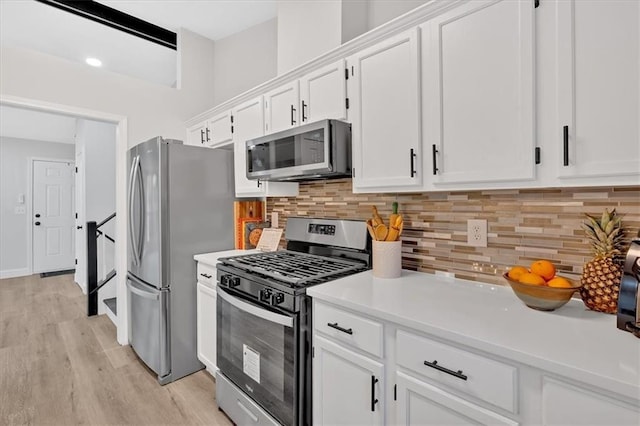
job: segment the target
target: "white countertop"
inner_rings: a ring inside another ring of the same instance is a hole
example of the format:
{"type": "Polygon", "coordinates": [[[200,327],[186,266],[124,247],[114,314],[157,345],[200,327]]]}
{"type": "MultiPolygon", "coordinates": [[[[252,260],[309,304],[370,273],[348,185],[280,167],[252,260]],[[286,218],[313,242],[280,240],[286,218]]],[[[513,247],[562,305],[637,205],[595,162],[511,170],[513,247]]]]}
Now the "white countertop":
{"type": "Polygon", "coordinates": [[[253,249],[249,250],[245,250],[233,249],[235,250],[230,250],[215,252],[199,254],[194,255],[194,259],[199,262],[212,266],[216,266],[219,258],[249,254],[257,253],[260,251],[253,249]]]}
{"type": "Polygon", "coordinates": [[[616,328],[616,316],[587,310],[580,300],[573,300],[555,311],[543,312],[528,308],[515,295],[510,288],[403,270],[402,277],[395,279],[377,279],[368,271],[309,288],[306,294],[319,299],[452,341],[492,353],[639,400],[640,402],[640,339],[616,328]]]}

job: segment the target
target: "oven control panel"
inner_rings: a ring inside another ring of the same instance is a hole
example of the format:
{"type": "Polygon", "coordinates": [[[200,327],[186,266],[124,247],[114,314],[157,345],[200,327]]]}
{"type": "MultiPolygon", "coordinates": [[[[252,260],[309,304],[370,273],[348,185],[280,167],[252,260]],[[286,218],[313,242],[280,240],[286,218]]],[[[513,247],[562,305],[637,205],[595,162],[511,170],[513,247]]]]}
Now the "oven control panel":
{"type": "Polygon", "coordinates": [[[263,285],[251,280],[228,273],[229,272],[219,270],[219,285],[224,288],[234,289],[236,291],[252,298],[263,305],[276,307],[287,310],[293,311],[296,305],[293,296],[280,291],[278,289],[263,285]]]}
{"type": "Polygon", "coordinates": [[[327,235],[331,236],[335,235],[336,229],[336,225],[322,224],[318,224],[312,223],[308,225],[308,233],[312,234],[327,235]]]}

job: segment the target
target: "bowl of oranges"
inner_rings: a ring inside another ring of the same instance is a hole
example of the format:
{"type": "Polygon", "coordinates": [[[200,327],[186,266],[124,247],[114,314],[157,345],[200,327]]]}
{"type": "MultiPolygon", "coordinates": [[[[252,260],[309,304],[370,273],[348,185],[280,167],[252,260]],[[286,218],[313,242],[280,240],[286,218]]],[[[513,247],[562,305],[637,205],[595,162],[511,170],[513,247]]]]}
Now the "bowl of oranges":
{"type": "Polygon", "coordinates": [[[576,283],[568,278],[557,276],[555,267],[549,260],[537,260],[531,264],[529,268],[521,266],[514,266],[506,273],[503,276],[507,281],[518,298],[523,301],[525,305],[531,308],[544,311],[552,311],[564,305],[570,300],[574,292],[578,290],[581,285],[576,283]]]}

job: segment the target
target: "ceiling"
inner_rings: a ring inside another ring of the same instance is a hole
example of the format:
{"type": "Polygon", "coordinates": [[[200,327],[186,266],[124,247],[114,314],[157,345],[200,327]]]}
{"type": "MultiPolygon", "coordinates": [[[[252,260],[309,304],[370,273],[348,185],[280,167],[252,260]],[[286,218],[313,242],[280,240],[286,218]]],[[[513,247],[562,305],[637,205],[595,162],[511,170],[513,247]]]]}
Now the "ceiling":
{"type": "Polygon", "coordinates": [[[40,141],[75,144],[76,122],[76,118],[67,116],[20,108],[16,108],[4,105],[0,105],[0,136],[40,141]]]}
{"type": "MultiPolygon", "coordinates": [[[[0,0],[0,42],[4,45],[34,50],[84,64],[86,57],[98,57],[103,63],[102,69],[130,76],[166,86],[175,86],[177,73],[177,52],[173,50],[33,0],[0,0]]],[[[139,0],[135,1],[119,0],[99,1],[108,6],[175,32],[182,27],[212,40],[218,40],[275,17],[277,13],[276,0],[139,0]]]]}

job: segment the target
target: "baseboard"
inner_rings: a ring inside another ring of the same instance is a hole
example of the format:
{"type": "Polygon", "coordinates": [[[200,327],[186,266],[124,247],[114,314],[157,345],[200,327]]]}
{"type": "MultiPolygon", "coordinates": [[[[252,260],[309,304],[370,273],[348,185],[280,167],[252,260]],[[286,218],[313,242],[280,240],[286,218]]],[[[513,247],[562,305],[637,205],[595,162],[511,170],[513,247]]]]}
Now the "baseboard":
{"type": "Polygon", "coordinates": [[[31,275],[31,271],[27,268],[23,268],[21,269],[17,269],[0,271],[0,279],[11,278],[26,276],[27,276],[31,275]]]}
{"type": "Polygon", "coordinates": [[[85,294],[86,296],[87,292],[86,287],[79,283],[74,281],[76,285],[78,285],[82,291],[84,295],[85,294]]]}

